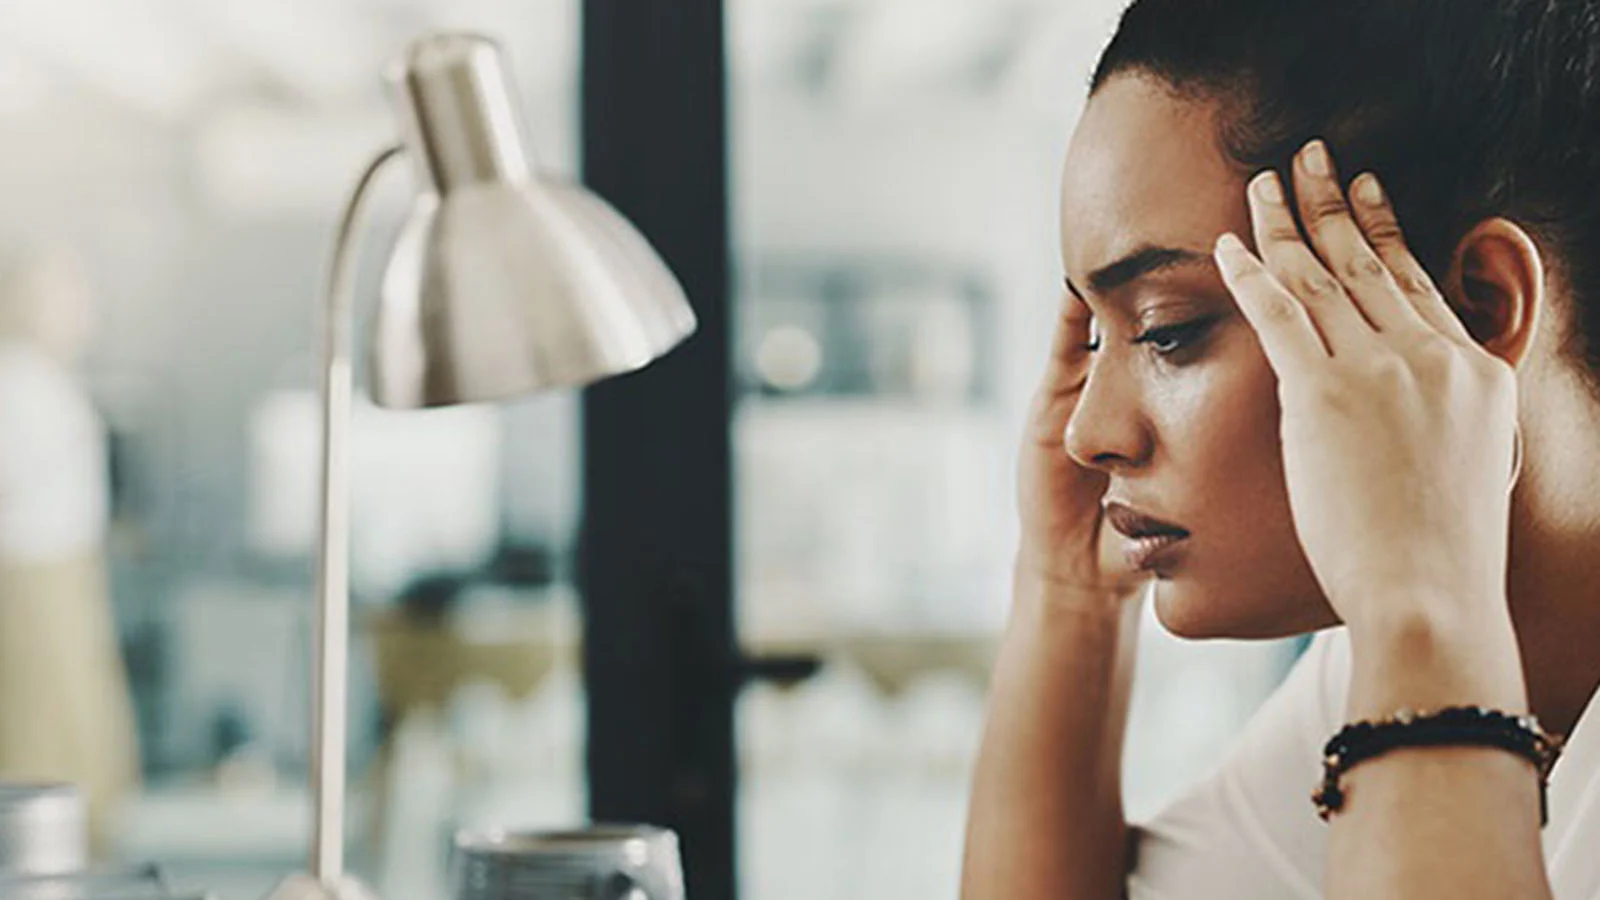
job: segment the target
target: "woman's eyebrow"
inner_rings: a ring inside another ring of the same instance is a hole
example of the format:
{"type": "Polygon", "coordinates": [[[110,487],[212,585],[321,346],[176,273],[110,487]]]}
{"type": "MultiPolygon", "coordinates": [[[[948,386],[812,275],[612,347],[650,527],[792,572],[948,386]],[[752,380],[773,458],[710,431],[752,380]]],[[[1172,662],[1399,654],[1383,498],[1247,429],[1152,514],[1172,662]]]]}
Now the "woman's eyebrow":
{"type": "MultiPolygon", "coordinates": [[[[1146,245],[1091,273],[1087,281],[1091,291],[1099,296],[1109,294],[1147,275],[1174,267],[1199,263],[1213,264],[1212,254],[1182,248],[1150,246],[1146,245]]],[[[1083,292],[1068,278],[1065,285],[1078,299],[1084,300],[1083,292]]]]}

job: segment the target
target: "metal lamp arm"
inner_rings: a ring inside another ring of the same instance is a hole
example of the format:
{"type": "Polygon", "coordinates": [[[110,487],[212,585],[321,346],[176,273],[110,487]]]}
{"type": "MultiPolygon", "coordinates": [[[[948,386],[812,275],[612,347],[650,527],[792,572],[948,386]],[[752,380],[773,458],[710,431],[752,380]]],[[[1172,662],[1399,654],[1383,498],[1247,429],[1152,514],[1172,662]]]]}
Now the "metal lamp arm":
{"type": "Polygon", "coordinates": [[[404,151],[396,144],[380,151],[364,169],[344,208],[336,234],[330,270],[319,314],[322,328],[321,383],[322,443],[320,482],[319,551],[315,618],[311,772],[315,813],[310,858],[311,874],[327,891],[336,892],[344,874],[343,846],[348,706],[349,578],[350,526],[349,445],[353,391],[354,265],[357,227],[373,183],[384,166],[404,151]]]}

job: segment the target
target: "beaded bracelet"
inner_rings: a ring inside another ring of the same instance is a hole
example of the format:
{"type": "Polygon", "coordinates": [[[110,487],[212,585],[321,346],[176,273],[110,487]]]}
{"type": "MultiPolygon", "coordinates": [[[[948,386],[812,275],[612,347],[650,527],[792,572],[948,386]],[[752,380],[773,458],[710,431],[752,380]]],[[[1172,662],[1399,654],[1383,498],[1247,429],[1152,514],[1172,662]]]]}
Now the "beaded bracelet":
{"type": "Polygon", "coordinates": [[[1548,822],[1547,790],[1549,775],[1562,749],[1562,738],[1544,732],[1534,716],[1515,716],[1481,707],[1451,707],[1432,712],[1417,712],[1406,708],[1384,720],[1349,723],[1332,737],[1324,747],[1323,780],[1311,797],[1321,818],[1326,821],[1344,805],[1345,794],[1339,780],[1352,766],[1396,748],[1410,746],[1484,746],[1501,748],[1525,757],[1537,767],[1540,780],[1541,827],[1548,822]]]}

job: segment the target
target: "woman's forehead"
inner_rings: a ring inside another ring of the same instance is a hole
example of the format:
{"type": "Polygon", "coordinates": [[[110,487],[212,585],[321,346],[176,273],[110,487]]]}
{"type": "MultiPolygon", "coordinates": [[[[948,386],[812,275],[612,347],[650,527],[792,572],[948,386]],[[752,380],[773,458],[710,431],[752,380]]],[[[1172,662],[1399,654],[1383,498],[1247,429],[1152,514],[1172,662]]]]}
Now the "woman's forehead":
{"type": "Polygon", "coordinates": [[[1140,246],[1209,247],[1222,232],[1248,227],[1248,211],[1241,172],[1226,159],[1216,140],[1215,105],[1179,98],[1148,76],[1122,76],[1108,81],[1091,99],[1073,135],[1063,169],[1060,213],[1063,260],[1069,275],[1077,277],[1140,246]]]}

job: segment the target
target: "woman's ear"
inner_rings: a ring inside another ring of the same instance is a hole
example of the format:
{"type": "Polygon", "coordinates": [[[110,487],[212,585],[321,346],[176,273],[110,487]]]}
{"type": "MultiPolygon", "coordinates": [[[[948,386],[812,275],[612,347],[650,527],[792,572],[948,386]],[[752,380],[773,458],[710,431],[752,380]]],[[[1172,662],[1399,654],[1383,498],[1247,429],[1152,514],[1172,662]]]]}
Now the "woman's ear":
{"type": "Polygon", "coordinates": [[[1504,218],[1490,218],[1476,225],[1458,242],[1444,290],[1448,302],[1475,340],[1487,350],[1517,368],[1530,350],[1548,299],[1542,250],[1524,228],[1504,218]]]}

